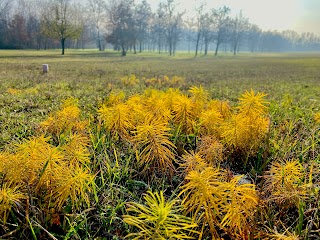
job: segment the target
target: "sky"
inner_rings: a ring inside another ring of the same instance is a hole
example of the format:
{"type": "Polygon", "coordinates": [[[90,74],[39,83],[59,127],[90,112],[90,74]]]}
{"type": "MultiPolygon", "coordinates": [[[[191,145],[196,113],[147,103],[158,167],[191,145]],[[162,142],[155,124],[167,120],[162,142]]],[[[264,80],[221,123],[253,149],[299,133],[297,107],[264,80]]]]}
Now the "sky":
{"type": "MultiPolygon", "coordinates": [[[[233,14],[235,14],[242,10],[243,15],[249,18],[250,22],[258,25],[262,30],[280,30],[280,31],[289,29],[294,30],[300,33],[303,32],[313,32],[320,35],[320,0],[207,0],[207,8],[217,8],[225,5],[231,8],[233,14]]],[[[196,6],[203,0],[174,0],[179,3],[179,8],[187,10],[188,14],[192,15],[196,6]]],[[[160,1],[158,0],[147,0],[155,9],[160,1]]]]}

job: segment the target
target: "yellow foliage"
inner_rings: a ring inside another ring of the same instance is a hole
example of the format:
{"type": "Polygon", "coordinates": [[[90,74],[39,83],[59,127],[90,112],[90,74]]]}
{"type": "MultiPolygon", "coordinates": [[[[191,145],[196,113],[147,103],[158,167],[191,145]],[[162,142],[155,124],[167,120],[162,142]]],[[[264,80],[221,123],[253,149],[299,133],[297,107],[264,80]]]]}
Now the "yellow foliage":
{"type": "Polygon", "coordinates": [[[258,92],[256,95],[252,89],[251,88],[251,92],[247,91],[243,94],[241,96],[239,99],[239,104],[238,108],[240,112],[241,113],[245,115],[254,115],[254,116],[258,115],[262,116],[266,114],[268,109],[266,105],[270,104],[268,102],[264,100],[264,97],[268,95],[258,92]]]}
{"type": "Polygon", "coordinates": [[[8,88],[6,92],[12,95],[17,95],[22,93],[22,90],[18,89],[10,88],[8,88]]]}
{"type": "Polygon", "coordinates": [[[210,110],[205,110],[200,113],[200,133],[206,135],[213,135],[219,137],[220,135],[220,126],[223,122],[223,117],[220,112],[215,109],[208,109],[210,110]]]}
{"type": "Polygon", "coordinates": [[[139,157],[140,165],[144,165],[144,171],[153,171],[158,170],[171,176],[173,175],[174,169],[173,162],[175,155],[174,153],[175,145],[169,140],[170,134],[168,133],[170,129],[167,125],[167,123],[157,119],[146,118],[143,124],[137,126],[135,131],[132,131],[133,135],[132,140],[137,145],[140,150],[139,157]]]}
{"type": "Polygon", "coordinates": [[[195,108],[196,106],[194,102],[191,99],[184,95],[176,96],[172,104],[172,109],[173,121],[176,126],[180,129],[182,133],[189,134],[190,134],[194,133],[195,128],[197,119],[197,112],[195,108]]]}
{"type": "Polygon", "coordinates": [[[0,218],[1,222],[5,224],[8,218],[8,215],[12,207],[18,206],[21,205],[21,200],[25,199],[27,197],[21,193],[19,189],[22,186],[19,185],[7,183],[3,183],[1,187],[0,188],[0,218]]]}
{"type": "Polygon", "coordinates": [[[195,108],[194,110],[199,112],[199,113],[203,110],[205,105],[207,102],[209,97],[209,93],[205,90],[204,90],[202,86],[198,87],[194,86],[193,87],[189,87],[191,88],[187,91],[191,93],[191,98],[192,100],[195,104],[195,108]]]}
{"type": "Polygon", "coordinates": [[[271,192],[271,200],[274,200],[279,203],[285,204],[289,206],[294,205],[298,205],[299,201],[306,197],[307,191],[307,185],[303,180],[306,176],[304,169],[300,163],[296,160],[290,160],[283,162],[273,162],[270,169],[265,176],[267,182],[265,182],[267,190],[271,192]]]}
{"type": "MultiPolygon", "coordinates": [[[[41,184],[48,180],[45,176],[50,177],[52,174],[47,172],[51,170],[57,165],[61,164],[63,158],[62,154],[57,149],[46,142],[50,139],[43,136],[38,137],[34,137],[18,145],[16,154],[14,158],[16,166],[12,166],[12,169],[8,171],[7,175],[13,180],[18,182],[19,180],[28,184],[31,185],[39,182],[39,176],[41,172],[45,170],[47,174],[43,175],[39,184],[41,184]],[[20,175],[20,171],[24,171],[22,175],[20,175]]],[[[9,164],[7,168],[10,168],[9,164]]]]}
{"type": "Polygon", "coordinates": [[[70,199],[72,206],[78,209],[83,200],[89,207],[90,201],[88,193],[92,191],[92,185],[94,185],[94,176],[86,169],[81,168],[80,166],[76,166],[72,167],[73,166],[65,167],[62,166],[57,169],[54,180],[51,186],[53,190],[51,195],[47,196],[48,200],[52,198],[54,200],[54,204],[59,211],[68,199],[70,199]]]}
{"type": "Polygon", "coordinates": [[[166,100],[164,97],[164,94],[159,93],[158,95],[154,94],[145,100],[146,108],[145,110],[155,118],[161,120],[165,122],[168,122],[171,118],[171,112],[169,108],[167,107],[166,100]]]}
{"type": "Polygon", "coordinates": [[[132,86],[136,85],[140,82],[138,78],[134,75],[130,75],[132,76],[127,76],[120,78],[120,80],[122,83],[123,84],[126,86],[132,86]]]}
{"type": "Polygon", "coordinates": [[[201,171],[197,170],[190,171],[184,179],[188,182],[182,186],[182,190],[179,195],[184,195],[182,202],[186,209],[187,213],[191,213],[196,222],[202,225],[202,226],[209,225],[211,234],[214,239],[218,238],[217,228],[223,229],[235,236],[244,236],[250,231],[249,222],[253,220],[254,215],[258,200],[254,184],[240,184],[240,180],[243,176],[235,177],[230,181],[226,181],[226,172],[212,167],[207,167],[201,171]]]}
{"type": "Polygon", "coordinates": [[[250,184],[246,183],[244,184],[240,184],[240,181],[243,176],[238,176],[233,178],[230,182],[225,183],[224,187],[227,192],[227,198],[224,204],[225,212],[220,224],[222,228],[228,227],[228,231],[232,233],[235,236],[243,236],[247,235],[250,230],[250,222],[254,221],[254,216],[256,208],[258,203],[258,199],[254,184],[250,184]]]}
{"type": "Polygon", "coordinates": [[[152,239],[156,240],[179,239],[194,239],[188,235],[191,233],[196,233],[192,229],[197,226],[190,218],[180,214],[182,208],[178,205],[178,201],[174,199],[166,202],[162,190],[160,193],[153,193],[149,191],[144,197],[146,204],[144,205],[133,202],[128,203],[127,211],[131,215],[124,215],[123,218],[124,222],[139,229],[139,232],[135,233],[131,233],[126,236],[126,238],[135,239],[152,239]]]}
{"type": "Polygon", "coordinates": [[[314,118],[315,122],[320,124],[320,112],[314,114],[314,118]]]}
{"type": "Polygon", "coordinates": [[[263,98],[266,94],[260,93],[254,94],[253,90],[249,91],[251,92],[246,91],[239,100],[241,101],[238,107],[239,112],[233,115],[221,125],[221,136],[224,142],[228,145],[240,150],[250,152],[250,151],[255,152],[264,138],[269,128],[269,119],[265,116],[267,112],[266,103],[263,98]]]}
{"type": "Polygon", "coordinates": [[[180,166],[183,170],[185,174],[193,170],[200,171],[204,170],[205,168],[209,166],[205,159],[203,159],[201,155],[198,153],[190,152],[192,153],[187,153],[182,156],[182,162],[180,165],[180,166]]]}
{"type": "Polygon", "coordinates": [[[210,166],[217,166],[224,160],[223,157],[223,151],[224,147],[223,146],[216,138],[210,136],[206,136],[201,138],[197,150],[197,151],[201,157],[202,156],[210,166]]]}
{"type": "Polygon", "coordinates": [[[64,156],[67,161],[68,164],[73,165],[87,165],[91,162],[89,158],[90,154],[87,148],[89,141],[87,137],[79,134],[74,133],[76,134],[70,134],[70,136],[68,136],[67,143],[62,146],[61,148],[63,152],[64,156]]]}
{"type": "Polygon", "coordinates": [[[123,103],[120,103],[108,108],[106,105],[103,105],[98,111],[100,117],[103,121],[104,125],[109,132],[110,132],[113,137],[118,136],[123,137],[121,138],[128,139],[129,137],[129,131],[133,129],[133,122],[132,115],[130,109],[127,104],[123,103]]]}
{"type": "Polygon", "coordinates": [[[46,131],[55,135],[56,136],[60,136],[61,133],[79,132],[80,133],[85,131],[87,125],[87,121],[81,121],[80,118],[80,110],[78,107],[78,100],[73,98],[70,98],[65,100],[61,107],[61,110],[59,110],[55,113],[51,115],[48,119],[41,123],[41,125],[46,131]]]}
{"type": "Polygon", "coordinates": [[[116,93],[112,92],[110,94],[106,100],[104,105],[110,107],[120,103],[123,103],[125,98],[125,93],[122,91],[120,91],[116,93]]]}
{"type": "Polygon", "coordinates": [[[232,115],[231,110],[231,108],[228,102],[226,101],[212,100],[208,102],[208,104],[207,109],[210,110],[220,112],[221,116],[222,114],[223,119],[227,119],[232,115]]]}
{"type": "Polygon", "coordinates": [[[203,226],[208,224],[210,228],[210,232],[214,238],[218,238],[216,227],[218,224],[218,218],[221,213],[221,206],[226,200],[226,193],[223,188],[224,180],[225,176],[224,172],[212,167],[206,167],[203,171],[199,171],[195,170],[189,172],[185,179],[188,182],[182,186],[182,190],[179,195],[184,195],[182,202],[185,208],[187,213],[191,213],[195,221],[203,226]]]}

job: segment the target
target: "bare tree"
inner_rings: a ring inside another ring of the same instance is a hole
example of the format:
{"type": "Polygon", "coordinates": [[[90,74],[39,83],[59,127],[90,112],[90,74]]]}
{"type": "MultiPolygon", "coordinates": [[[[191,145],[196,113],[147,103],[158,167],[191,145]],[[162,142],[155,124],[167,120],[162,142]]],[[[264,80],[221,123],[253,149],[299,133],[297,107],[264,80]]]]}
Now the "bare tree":
{"type": "Polygon", "coordinates": [[[199,44],[200,40],[204,25],[204,20],[205,16],[203,12],[206,5],[204,2],[200,4],[199,7],[196,8],[197,16],[197,32],[196,43],[195,56],[199,55],[198,54],[198,52],[199,44]]]}
{"type": "Polygon", "coordinates": [[[12,4],[12,1],[8,0],[0,0],[0,47],[6,47],[8,40],[8,29],[9,17],[12,4]]]}
{"type": "Polygon", "coordinates": [[[96,29],[97,41],[99,51],[103,51],[104,49],[103,39],[101,37],[101,31],[103,27],[103,24],[105,24],[107,16],[106,15],[106,8],[107,8],[106,4],[104,0],[89,0],[88,3],[89,10],[90,14],[90,17],[94,24],[96,29]]]}
{"type": "Polygon", "coordinates": [[[143,0],[141,3],[136,6],[134,13],[134,18],[136,31],[135,31],[133,47],[134,45],[134,53],[136,53],[136,46],[137,40],[139,43],[139,52],[142,52],[142,48],[143,42],[145,39],[147,35],[147,31],[150,19],[152,15],[151,8],[150,4],[145,0],[143,0]]]}
{"type": "Polygon", "coordinates": [[[48,5],[48,10],[43,17],[43,21],[42,30],[44,34],[55,39],[59,39],[61,44],[62,50],[62,56],[65,52],[65,43],[67,39],[77,39],[80,35],[83,30],[83,22],[79,19],[79,15],[76,7],[71,4],[70,0],[51,0],[48,5]]]}
{"type": "Polygon", "coordinates": [[[121,48],[122,56],[126,56],[127,51],[133,43],[135,31],[134,24],[134,15],[133,11],[134,7],[134,0],[124,0],[116,1],[118,0],[113,0],[109,2],[107,9],[108,9],[109,23],[109,27],[111,33],[107,34],[106,40],[113,45],[116,50],[121,48]]]}
{"type": "Polygon", "coordinates": [[[165,15],[164,19],[165,23],[165,33],[169,50],[169,52],[170,56],[175,55],[176,45],[179,39],[181,30],[180,26],[182,23],[182,16],[183,16],[185,12],[176,12],[176,8],[177,6],[174,1],[175,0],[167,0],[167,2],[161,6],[164,8],[165,15]]]}
{"type": "Polygon", "coordinates": [[[243,16],[242,11],[240,11],[240,13],[233,19],[231,19],[230,24],[230,39],[233,51],[234,56],[235,55],[239,48],[239,46],[244,39],[245,35],[248,31],[249,27],[249,23],[248,19],[243,16]]]}
{"type": "Polygon", "coordinates": [[[227,35],[228,31],[229,17],[230,11],[231,11],[229,7],[224,6],[224,7],[217,9],[213,9],[213,13],[215,25],[215,31],[216,29],[215,38],[216,45],[215,56],[219,53],[218,52],[219,48],[222,42],[226,40],[227,35]]]}

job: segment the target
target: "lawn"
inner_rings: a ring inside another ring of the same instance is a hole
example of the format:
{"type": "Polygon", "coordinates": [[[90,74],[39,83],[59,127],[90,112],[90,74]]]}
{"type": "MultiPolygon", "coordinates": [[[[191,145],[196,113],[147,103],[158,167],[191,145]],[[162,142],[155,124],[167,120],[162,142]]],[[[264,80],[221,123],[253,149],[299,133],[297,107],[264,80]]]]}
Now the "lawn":
{"type": "Polygon", "coordinates": [[[1,183],[0,204],[4,210],[0,210],[1,223],[0,238],[8,237],[42,239],[115,239],[124,237],[145,239],[198,237],[201,231],[203,240],[212,237],[247,239],[317,239],[320,220],[319,207],[320,145],[320,53],[284,53],[262,54],[242,53],[237,56],[226,54],[216,57],[211,55],[194,58],[192,54],[179,53],[174,57],[156,53],[128,54],[125,58],[112,51],[99,52],[94,50],[68,50],[63,57],[58,50],[40,51],[0,50],[0,169],[1,183]],[[49,74],[42,73],[42,64],[49,64],[49,74]],[[138,213],[145,214],[146,218],[136,219],[138,213]],[[158,214],[164,210],[170,219],[158,214]],[[207,185],[196,185],[203,180],[207,185]],[[162,208],[160,202],[169,204],[162,208]],[[206,192],[209,198],[198,192],[206,192]]]}

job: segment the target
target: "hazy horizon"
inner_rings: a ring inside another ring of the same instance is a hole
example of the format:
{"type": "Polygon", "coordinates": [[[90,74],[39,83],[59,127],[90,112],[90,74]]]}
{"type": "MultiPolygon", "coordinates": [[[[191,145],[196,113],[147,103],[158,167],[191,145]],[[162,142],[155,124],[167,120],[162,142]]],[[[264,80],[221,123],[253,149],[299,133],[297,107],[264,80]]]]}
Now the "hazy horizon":
{"type": "MultiPolygon", "coordinates": [[[[218,8],[225,5],[231,8],[232,14],[235,14],[242,10],[244,16],[248,18],[251,23],[256,24],[263,30],[277,30],[281,31],[290,29],[299,32],[297,33],[308,32],[312,32],[320,36],[320,0],[214,0],[210,1],[188,0],[176,0],[182,10],[180,11],[187,10],[186,14],[191,16],[195,14],[194,8],[202,2],[207,2],[207,9],[212,8],[218,8]]],[[[157,0],[147,0],[155,10],[161,1],[157,0]]],[[[141,0],[136,0],[136,2],[141,2],[141,0]]]]}

